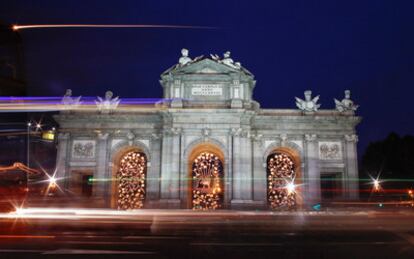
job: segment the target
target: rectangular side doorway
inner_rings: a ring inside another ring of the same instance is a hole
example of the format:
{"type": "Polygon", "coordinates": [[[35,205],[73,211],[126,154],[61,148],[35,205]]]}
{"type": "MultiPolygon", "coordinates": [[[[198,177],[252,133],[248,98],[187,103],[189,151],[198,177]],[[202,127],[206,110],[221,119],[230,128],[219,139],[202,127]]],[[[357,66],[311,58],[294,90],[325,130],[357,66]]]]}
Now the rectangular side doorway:
{"type": "Polygon", "coordinates": [[[88,170],[89,171],[84,171],[78,170],[80,171],[72,171],[71,174],[71,180],[70,189],[72,193],[79,197],[89,197],[93,196],[93,172],[88,170]]]}
{"type": "Polygon", "coordinates": [[[323,203],[331,202],[342,198],[342,180],[341,173],[331,172],[333,173],[323,173],[321,176],[321,199],[323,203]]]}

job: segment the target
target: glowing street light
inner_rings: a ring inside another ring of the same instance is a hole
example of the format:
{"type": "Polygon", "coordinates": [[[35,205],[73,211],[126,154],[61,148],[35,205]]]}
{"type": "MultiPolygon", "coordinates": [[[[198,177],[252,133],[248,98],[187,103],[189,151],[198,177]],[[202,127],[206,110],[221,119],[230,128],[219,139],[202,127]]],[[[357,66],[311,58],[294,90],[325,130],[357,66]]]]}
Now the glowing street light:
{"type": "Polygon", "coordinates": [[[374,179],[373,183],[374,187],[374,191],[378,192],[378,190],[379,192],[381,188],[380,183],[378,179],[374,179]]]}
{"type": "Polygon", "coordinates": [[[54,175],[50,176],[49,177],[49,181],[48,179],[49,183],[49,188],[53,189],[52,190],[56,188],[57,186],[57,180],[54,175]]]}

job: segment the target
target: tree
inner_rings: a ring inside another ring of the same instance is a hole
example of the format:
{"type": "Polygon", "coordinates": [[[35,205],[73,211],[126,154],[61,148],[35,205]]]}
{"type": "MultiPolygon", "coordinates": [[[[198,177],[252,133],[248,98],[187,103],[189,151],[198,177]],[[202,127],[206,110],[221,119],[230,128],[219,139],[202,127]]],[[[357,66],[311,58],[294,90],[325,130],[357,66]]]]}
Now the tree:
{"type": "Polygon", "coordinates": [[[395,133],[390,133],[386,139],[370,143],[367,148],[362,158],[360,175],[362,179],[370,175],[375,178],[379,173],[381,179],[389,179],[389,181],[395,187],[412,187],[414,183],[414,136],[409,135],[402,137],[395,133]]]}

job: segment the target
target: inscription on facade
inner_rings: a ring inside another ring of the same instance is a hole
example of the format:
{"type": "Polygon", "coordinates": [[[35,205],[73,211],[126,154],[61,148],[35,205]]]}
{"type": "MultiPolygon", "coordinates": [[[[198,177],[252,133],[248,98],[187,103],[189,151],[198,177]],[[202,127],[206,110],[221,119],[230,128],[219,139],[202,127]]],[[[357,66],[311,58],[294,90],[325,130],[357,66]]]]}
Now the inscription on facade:
{"type": "Polygon", "coordinates": [[[214,84],[193,84],[193,86],[191,90],[191,94],[194,96],[219,96],[223,94],[223,87],[222,85],[214,84]]]}
{"type": "Polygon", "coordinates": [[[335,160],[342,159],[342,151],[341,142],[319,142],[319,158],[323,160],[335,160]]]}
{"type": "Polygon", "coordinates": [[[75,140],[73,143],[72,153],[72,157],[75,158],[81,158],[83,159],[88,158],[94,158],[95,156],[95,143],[94,141],[86,140],[75,140]]]}

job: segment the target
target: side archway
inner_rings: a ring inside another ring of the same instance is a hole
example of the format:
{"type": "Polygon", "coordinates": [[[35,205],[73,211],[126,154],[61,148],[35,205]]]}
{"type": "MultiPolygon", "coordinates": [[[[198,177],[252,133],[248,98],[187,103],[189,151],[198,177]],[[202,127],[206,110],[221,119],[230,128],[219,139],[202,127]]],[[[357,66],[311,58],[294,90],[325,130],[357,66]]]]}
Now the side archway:
{"type": "Polygon", "coordinates": [[[302,181],[301,162],[300,154],[295,150],[289,147],[278,147],[267,153],[266,159],[267,193],[267,203],[270,209],[283,210],[289,210],[302,207],[303,202],[301,185],[302,181]]]}
{"type": "Polygon", "coordinates": [[[124,210],[139,209],[144,207],[146,195],[146,185],[148,157],[143,148],[136,146],[124,146],[117,149],[117,151],[112,158],[113,167],[112,168],[112,186],[111,207],[120,210],[124,210]]]}

